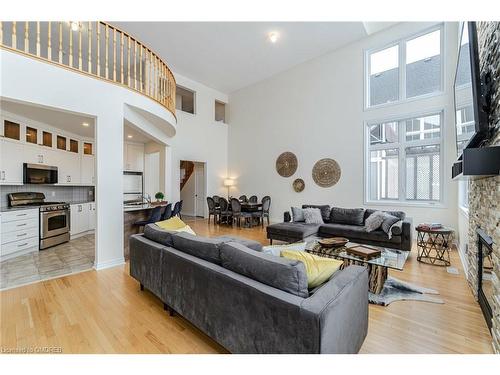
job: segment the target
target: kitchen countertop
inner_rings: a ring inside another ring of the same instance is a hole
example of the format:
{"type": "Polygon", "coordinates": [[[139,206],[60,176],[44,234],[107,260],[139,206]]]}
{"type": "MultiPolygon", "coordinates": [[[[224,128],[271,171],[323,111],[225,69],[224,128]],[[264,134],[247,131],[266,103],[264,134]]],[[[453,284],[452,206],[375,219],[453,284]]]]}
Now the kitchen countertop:
{"type": "MultiPolygon", "coordinates": [[[[8,206],[0,207],[0,212],[11,212],[24,210],[33,209],[39,209],[40,205],[32,205],[30,206],[26,206],[10,207],[8,206]]],[[[71,205],[76,204],[82,204],[94,202],[93,200],[88,201],[88,200],[84,201],[64,202],[71,205]]]]}
{"type": "MultiPolygon", "coordinates": [[[[158,207],[158,205],[154,205],[147,203],[143,204],[137,205],[125,205],[123,206],[124,212],[129,212],[143,210],[147,210],[155,208],[153,207],[158,207]]],[[[160,205],[163,207],[167,205],[165,204],[160,205]]]]}

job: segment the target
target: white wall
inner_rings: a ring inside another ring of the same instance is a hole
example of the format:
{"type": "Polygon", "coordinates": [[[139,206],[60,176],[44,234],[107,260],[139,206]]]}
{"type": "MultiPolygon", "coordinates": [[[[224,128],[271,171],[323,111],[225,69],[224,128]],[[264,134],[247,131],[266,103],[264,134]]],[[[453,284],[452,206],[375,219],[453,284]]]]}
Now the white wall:
{"type": "Polygon", "coordinates": [[[223,186],[223,180],[227,175],[227,157],[228,125],[215,122],[215,99],[226,103],[228,99],[226,95],[192,80],[174,73],[178,85],[187,88],[196,92],[195,103],[195,115],[177,110],[176,114],[177,118],[177,135],[171,139],[170,147],[172,166],[170,173],[172,185],[172,194],[166,198],[172,202],[180,199],[180,167],[180,160],[185,160],[201,162],[205,162],[206,185],[207,195],[224,195],[226,190],[223,186]]]}
{"type": "Polygon", "coordinates": [[[237,187],[231,191],[234,195],[244,194],[270,195],[272,199],[271,214],[272,221],[282,221],[282,214],[292,206],[307,203],[320,203],[348,207],[364,206],[364,181],[363,176],[364,138],[363,129],[366,121],[418,113],[427,110],[444,109],[445,159],[444,208],[436,208],[408,206],[384,206],[384,208],[404,210],[416,223],[424,221],[438,221],[457,228],[456,183],[451,181],[451,165],[456,156],[454,143],[452,86],[454,75],[457,40],[457,24],[447,24],[445,30],[445,48],[449,58],[445,61],[445,94],[420,102],[414,101],[383,108],[364,110],[364,50],[381,47],[390,42],[413,34],[432,25],[431,23],[408,23],[398,25],[328,54],[297,66],[283,73],[229,95],[229,174],[237,180],[237,187]],[[312,180],[311,171],[315,161],[325,157],[334,158],[341,165],[342,175],[338,184],[331,188],[320,188],[312,180]],[[298,156],[299,166],[297,172],[290,178],[280,177],[275,170],[275,162],[278,155],[285,151],[292,151],[298,156]],[[293,179],[301,177],[305,180],[306,188],[302,193],[295,193],[292,188],[293,179]]]}
{"type": "Polygon", "coordinates": [[[97,207],[96,260],[95,267],[99,269],[123,263],[123,204],[122,200],[123,138],[123,123],[125,117],[146,133],[154,133],[157,138],[167,140],[167,134],[172,136],[175,132],[175,119],[164,107],[142,95],[133,92],[123,87],[99,80],[5,50],[0,50],[0,97],[87,115],[95,118],[96,130],[96,199],[97,207]]]}

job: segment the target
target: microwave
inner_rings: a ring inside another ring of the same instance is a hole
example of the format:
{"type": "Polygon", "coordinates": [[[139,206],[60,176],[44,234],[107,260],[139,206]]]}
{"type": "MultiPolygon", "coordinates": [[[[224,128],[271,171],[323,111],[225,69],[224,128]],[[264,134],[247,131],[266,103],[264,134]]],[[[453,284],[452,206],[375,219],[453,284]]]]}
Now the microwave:
{"type": "Polygon", "coordinates": [[[54,184],[58,183],[58,168],[55,166],[50,166],[39,164],[23,163],[23,184],[54,184]]]}

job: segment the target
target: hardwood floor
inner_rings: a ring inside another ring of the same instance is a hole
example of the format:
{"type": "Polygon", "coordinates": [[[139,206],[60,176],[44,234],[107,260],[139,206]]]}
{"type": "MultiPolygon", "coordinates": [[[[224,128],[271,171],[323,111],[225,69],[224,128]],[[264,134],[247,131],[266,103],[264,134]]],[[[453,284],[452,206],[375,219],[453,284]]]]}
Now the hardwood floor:
{"type": "MultiPolygon", "coordinates": [[[[64,353],[226,353],[224,349],[179,316],[171,317],[163,310],[162,303],[149,292],[140,292],[138,283],[128,275],[128,264],[122,266],[100,271],[90,271],[0,292],[0,349],[29,348],[45,346],[59,348],[64,353]]],[[[412,252],[404,272],[391,272],[396,278],[439,290],[445,305],[408,301],[396,302],[387,307],[370,305],[369,333],[360,353],[492,353],[491,338],[480,310],[467,286],[457,253],[452,253],[452,265],[459,269],[459,275],[450,274],[443,268],[422,264],[416,261],[416,253],[412,252]]],[[[211,236],[231,234],[258,240],[265,244],[265,230],[260,228],[240,229],[207,225],[206,220],[188,219],[190,225],[198,234],[211,236]]]]}

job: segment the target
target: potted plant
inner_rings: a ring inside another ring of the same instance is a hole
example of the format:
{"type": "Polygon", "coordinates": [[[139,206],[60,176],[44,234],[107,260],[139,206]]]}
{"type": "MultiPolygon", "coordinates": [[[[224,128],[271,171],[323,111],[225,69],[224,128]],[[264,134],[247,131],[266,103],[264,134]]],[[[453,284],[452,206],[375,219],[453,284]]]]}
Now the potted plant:
{"type": "Polygon", "coordinates": [[[155,198],[157,202],[163,201],[164,197],[164,194],[162,192],[158,192],[155,194],[155,198]]]}

